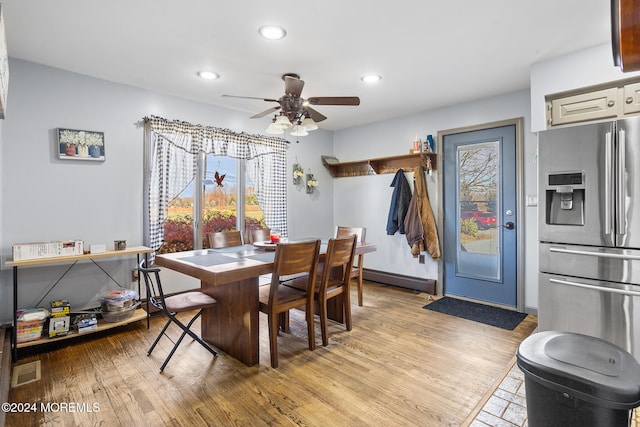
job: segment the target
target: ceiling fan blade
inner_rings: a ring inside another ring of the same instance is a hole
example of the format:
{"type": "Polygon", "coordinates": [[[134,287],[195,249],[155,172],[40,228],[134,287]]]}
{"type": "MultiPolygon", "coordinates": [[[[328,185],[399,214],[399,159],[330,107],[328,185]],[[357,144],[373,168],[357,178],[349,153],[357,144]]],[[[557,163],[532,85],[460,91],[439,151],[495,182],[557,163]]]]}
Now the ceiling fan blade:
{"type": "Polygon", "coordinates": [[[259,118],[263,117],[280,109],[281,108],[280,106],[276,106],[254,115],[249,118],[259,118]]]}
{"type": "Polygon", "coordinates": [[[292,95],[296,97],[300,97],[300,95],[304,86],[304,82],[298,78],[290,77],[292,76],[284,75],[285,85],[285,95],[292,95]]]}
{"type": "Polygon", "coordinates": [[[309,114],[313,121],[318,122],[319,122],[324,120],[328,118],[316,110],[312,108],[308,107],[304,108],[309,114]]]}
{"type": "Polygon", "coordinates": [[[243,99],[254,99],[261,100],[269,102],[280,102],[276,99],[264,98],[259,97],[239,96],[231,95],[227,95],[223,94],[222,97],[242,98],[243,99]]]}
{"type": "Polygon", "coordinates": [[[356,106],[360,105],[360,101],[359,97],[351,96],[345,97],[311,97],[306,100],[312,105],[329,105],[352,106],[356,106]]]}

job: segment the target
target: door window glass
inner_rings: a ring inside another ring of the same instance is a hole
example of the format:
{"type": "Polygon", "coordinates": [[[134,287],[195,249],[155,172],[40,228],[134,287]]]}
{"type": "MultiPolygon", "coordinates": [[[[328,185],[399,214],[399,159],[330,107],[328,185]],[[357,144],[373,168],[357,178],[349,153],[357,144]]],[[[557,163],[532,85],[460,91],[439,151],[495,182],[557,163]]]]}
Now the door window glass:
{"type": "Polygon", "coordinates": [[[461,145],[457,146],[457,175],[456,179],[458,220],[457,229],[457,250],[456,271],[458,275],[493,280],[501,280],[500,255],[500,243],[499,212],[500,189],[499,182],[500,145],[498,141],[461,145]]]}

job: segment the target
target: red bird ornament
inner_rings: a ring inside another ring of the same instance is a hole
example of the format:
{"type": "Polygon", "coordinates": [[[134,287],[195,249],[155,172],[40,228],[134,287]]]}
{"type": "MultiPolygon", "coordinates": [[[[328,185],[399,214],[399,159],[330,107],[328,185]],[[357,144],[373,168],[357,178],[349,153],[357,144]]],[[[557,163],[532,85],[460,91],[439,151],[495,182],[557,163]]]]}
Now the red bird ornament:
{"type": "Polygon", "coordinates": [[[214,178],[216,182],[219,187],[223,187],[223,185],[222,183],[226,175],[227,174],[224,174],[220,175],[217,170],[214,176],[214,178]]]}

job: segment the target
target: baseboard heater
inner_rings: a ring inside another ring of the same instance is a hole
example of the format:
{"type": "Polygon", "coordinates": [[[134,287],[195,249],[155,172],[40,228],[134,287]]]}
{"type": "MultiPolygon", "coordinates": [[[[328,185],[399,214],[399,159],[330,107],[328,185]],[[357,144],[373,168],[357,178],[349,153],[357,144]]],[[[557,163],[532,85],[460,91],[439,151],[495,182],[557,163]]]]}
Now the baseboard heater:
{"type": "Polygon", "coordinates": [[[366,269],[363,269],[363,278],[366,280],[415,290],[434,295],[436,294],[436,281],[432,279],[419,278],[381,271],[366,269]]]}

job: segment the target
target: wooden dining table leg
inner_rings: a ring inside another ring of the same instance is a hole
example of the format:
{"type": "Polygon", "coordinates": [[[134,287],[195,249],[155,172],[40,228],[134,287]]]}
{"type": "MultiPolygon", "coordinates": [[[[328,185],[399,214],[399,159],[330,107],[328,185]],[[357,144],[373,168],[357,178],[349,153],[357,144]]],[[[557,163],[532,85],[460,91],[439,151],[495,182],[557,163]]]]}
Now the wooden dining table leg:
{"type": "Polygon", "coordinates": [[[259,362],[259,304],[258,277],[221,285],[211,285],[205,282],[201,282],[201,291],[217,299],[218,304],[205,310],[202,315],[202,336],[204,340],[231,356],[250,366],[259,362]]]}

